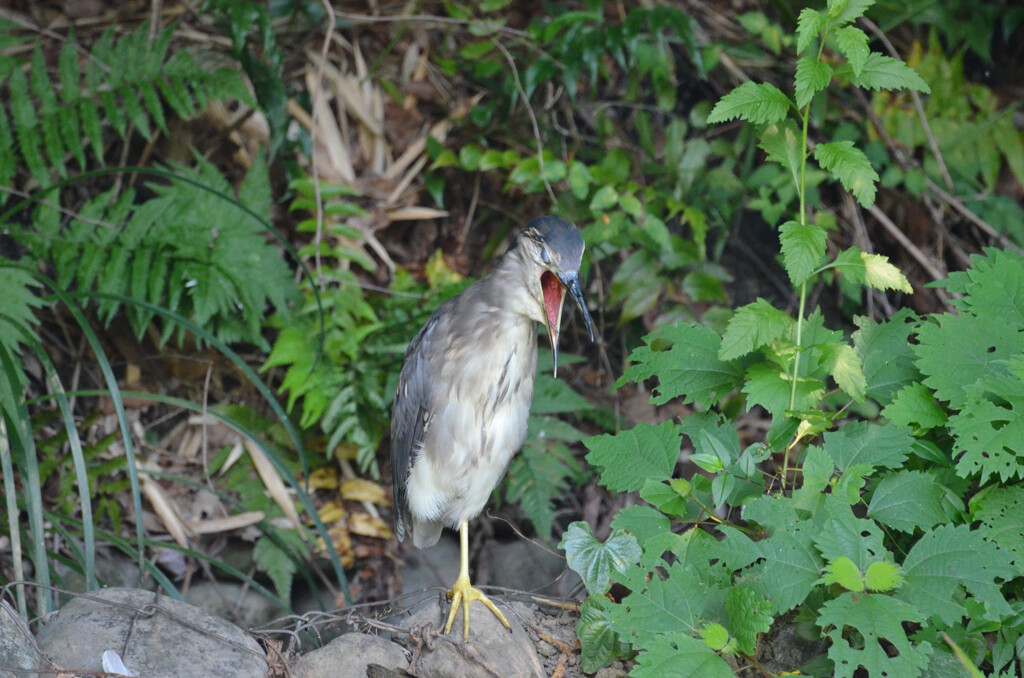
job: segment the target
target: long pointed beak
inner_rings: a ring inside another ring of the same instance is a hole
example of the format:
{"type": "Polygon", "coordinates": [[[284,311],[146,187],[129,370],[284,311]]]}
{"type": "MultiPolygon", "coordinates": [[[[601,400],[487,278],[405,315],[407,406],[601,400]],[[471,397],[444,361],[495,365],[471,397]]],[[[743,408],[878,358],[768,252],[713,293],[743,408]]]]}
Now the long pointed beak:
{"type": "MultiPolygon", "coordinates": [[[[555,275],[562,287],[571,297],[582,313],[591,342],[594,340],[592,321],[583,298],[579,283],[578,274],[574,272],[568,272],[555,275]]],[[[558,340],[560,332],[560,323],[561,309],[564,296],[559,289],[557,301],[550,305],[556,308],[549,307],[548,314],[548,332],[553,354],[553,374],[557,377],[558,351],[558,340]]]]}

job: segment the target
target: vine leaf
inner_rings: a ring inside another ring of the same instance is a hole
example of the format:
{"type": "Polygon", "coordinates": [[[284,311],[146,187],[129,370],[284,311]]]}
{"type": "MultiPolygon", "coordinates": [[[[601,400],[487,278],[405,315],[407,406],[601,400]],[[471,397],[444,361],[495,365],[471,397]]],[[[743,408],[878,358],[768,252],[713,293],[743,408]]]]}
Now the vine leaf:
{"type": "Polygon", "coordinates": [[[663,480],[671,476],[680,452],[682,433],[680,427],[669,420],[659,425],[639,424],[634,428],[615,435],[607,434],[586,439],[584,443],[591,452],[585,457],[589,463],[601,469],[601,483],[610,490],[620,492],[638,491],[648,479],[663,480]]]}
{"type": "Polygon", "coordinates": [[[558,546],[565,551],[569,567],[581,576],[590,596],[601,596],[609,589],[611,572],[622,572],[639,561],[642,551],[635,537],[617,529],[612,531],[605,543],[598,541],[589,525],[581,521],[571,523],[558,546]]]}
{"type": "Polygon", "coordinates": [[[582,647],[581,667],[585,673],[592,674],[609,665],[616,660],[630,656],[631,652],[630,644],[621,638],[608,614],[608,609],[613,603],[603,596],[591,596],[581,605],[577,631],[582,647]]]}

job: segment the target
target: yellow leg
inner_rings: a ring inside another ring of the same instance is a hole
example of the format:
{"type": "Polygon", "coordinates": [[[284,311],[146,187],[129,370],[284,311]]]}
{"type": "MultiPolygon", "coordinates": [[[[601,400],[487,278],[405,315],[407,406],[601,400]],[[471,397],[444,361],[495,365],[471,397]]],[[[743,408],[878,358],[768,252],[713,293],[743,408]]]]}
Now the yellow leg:
{"type": "Polygon", "coordinates": [[[459,524],[461,551],[461,561],[460,572],[451,590],[447,592],[447,597],[452,603],[445,628],[445,635],[450,632],[461,602],[464,619],[464,640],[468,642],[470,625],[470,602],[477,600],[483,602],[495,615],[508,630],[510,626],[504,616],[482,592],[471,586],[469,572],[468,525],[467,521],[463,521],[459,524]]]}

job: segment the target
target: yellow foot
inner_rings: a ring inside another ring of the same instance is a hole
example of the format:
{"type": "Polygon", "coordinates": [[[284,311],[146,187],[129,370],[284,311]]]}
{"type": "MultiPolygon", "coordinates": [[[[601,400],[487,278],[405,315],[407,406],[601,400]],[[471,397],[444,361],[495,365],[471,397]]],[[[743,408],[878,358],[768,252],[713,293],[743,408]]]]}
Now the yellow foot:
{"type": "Polygon", "coordinates": [[[445,628],[445,635],[450,632],[461,602],[464,620],[464,640],[468,642],[470,625],[470,602],[475,601],[480,601],[486,605],[506,628],[512,630],[504,616],[486,596],[479,590],[471,586],[469,578],[460,576],[453,585],[453,589],[447,592],[447,597],[452,603],[445,628]]]}

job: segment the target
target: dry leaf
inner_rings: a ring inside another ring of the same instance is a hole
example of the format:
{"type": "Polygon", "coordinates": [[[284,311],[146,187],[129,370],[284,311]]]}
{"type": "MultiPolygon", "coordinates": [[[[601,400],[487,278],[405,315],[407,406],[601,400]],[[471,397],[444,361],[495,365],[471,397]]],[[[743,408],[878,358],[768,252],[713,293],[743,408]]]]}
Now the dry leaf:
{"type": "Polygon", "coordinates": [[[188,523],[189,529],[195,534],[212,534],[232,531],[256,524],[265,519],[265,513],[258,511],[237,514],[229,517],[195,521],[188,523]]]}
{"type": "Polygon", "coordinates": [[[157,482],[153,480],[146,474],[140,473],[142,493],[146,495],[156,514],[167,531],[182,548],[189,548],[189,540],[191,536],[188,527],[180,517],[178,510],[174,502],[157,482]]]}
{"type": "Polygon", "coordinates": [[[338,479],[337,470],[332,467],[324,467],[310,472],[309,481],[309,487],[312,489],[322,489],[333,490],[338,488],[338,479]]]}
{"type": "Polygon", "coordinates": [[[365,514],[360,513],[350,515],[347,522],[348,530],[353,534],[373,538],[388,540],[392,538],[392,532],[389,526],[381,519],[365,514]]]}
{"type": "Polygon", "coordinates": [[[307,538],[295,507],[287,490],[284,482],[273,465],[261,449],[250,440],[246,439],[244,444],[263,483],[271,497],[294,526],[303,540],[307,538]]]}
{"type": "Polygon", "coordinates": [[[343,507],[339,503],[333,502],[328,502],[318,509],[318,515],[323,523],[328,524],[337,522],[343,519],[347,513],[343,507]]]}
{"type": "Polygon", "coordinates": [[[339,492],[342,499],[354,501],[362,501],[374,503],[382,505],[390,505],[385,489],[381,486],[369,480],[357,478],[352,478],[342,481],[339,492]]]}
{"type": "MultiPolygon", "coordinates": [[[[339,555],[342,566],[346,569],[351,567],[354,563],[355,557],[352,547],[351,536],[347,530],[343,528],[337,527],[328,530],[328,533],[335,548],[339,555]]],[[[317,538],[316,553],[322,553],[326,551],[326,546],[322,537],[317,538]]]]}

